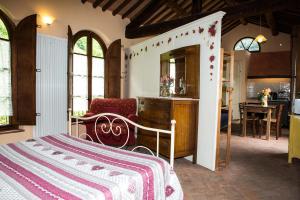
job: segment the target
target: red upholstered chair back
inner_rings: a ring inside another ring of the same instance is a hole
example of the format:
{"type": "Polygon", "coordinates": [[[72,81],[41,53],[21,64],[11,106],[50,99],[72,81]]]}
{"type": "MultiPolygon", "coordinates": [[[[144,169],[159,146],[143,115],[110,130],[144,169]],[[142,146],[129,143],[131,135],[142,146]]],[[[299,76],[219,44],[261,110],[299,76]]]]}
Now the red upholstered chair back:
{"type": "Polygon", "coordinates": [[[136,99],[132,98],[128,99],[105,98],[106,99],[94,99],[91,104],[89,112],[96,114],[105,113],[111,113],[118,114],[122,116],[127,117],[131,114],[135,115],[136,114],[137,106],[136,99]]]}

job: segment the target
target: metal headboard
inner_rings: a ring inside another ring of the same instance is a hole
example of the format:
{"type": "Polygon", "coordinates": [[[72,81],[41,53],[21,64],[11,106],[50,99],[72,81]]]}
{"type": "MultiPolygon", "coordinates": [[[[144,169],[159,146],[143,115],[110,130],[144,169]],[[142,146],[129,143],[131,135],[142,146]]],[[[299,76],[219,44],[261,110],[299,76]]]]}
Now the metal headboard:
{"type": "MultiPolygon", "coordinates": [[[[69,135],[73,134],[72,133],[72,119],[76,120],[75,121],[75,125],[76,133],[76,137],[80,137],[84,136],[88,137],[91,141],[95,142],[89,134],[83,133],[79,134],[79,123],[82,122],[95,119],[95,134],[97,138],[99,143],[105,145],[101,140],[98,135],[97,128],[97,123],[99,125],[98,120],[106,120],[108,123],[102,123],[100,127],[103,134],[112,134],[115,136],[120,136],[122,131],[121,125],[116,125],[113,130],[113,125],[116,121],[120,121],[125,124],[125,126],[127,129],[127,137],[125,143],[119,147],[115,148],[121,148],[125,147],[128,142],[129,138],[129,124],[134,126],[134,127],[149,131],[156,133],[156,139],[157,137],[156,146],[156,156],[159,157],[159,147],[160,133],[170,134],[171,139],[170,154],[170,164],[172,169],[174,166],[174,156],[175,134],[175,127],[176,121],[171,119],[171,130],[166,130],[148,127],[143,126],[132,121],[120,115],[112,113],[103,113],[91,116],[92,117],[82,117],[72,116],[72,112],[69,108],[69,118],[68,125],[69,135]]],[[[155,156],[153,152],[148,147],[142,146],[136,146],[130,151],[134,151],[140,148],[145,149],[150,152],[154,156],[155,156]]]]}

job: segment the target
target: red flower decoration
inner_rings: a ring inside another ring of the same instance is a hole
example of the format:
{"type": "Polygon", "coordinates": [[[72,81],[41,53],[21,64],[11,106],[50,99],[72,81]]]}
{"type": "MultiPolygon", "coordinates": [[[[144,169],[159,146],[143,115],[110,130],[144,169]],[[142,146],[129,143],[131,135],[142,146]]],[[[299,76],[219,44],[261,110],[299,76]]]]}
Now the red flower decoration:
{"type": "Polygon", "coordinates": [[[213,69],[215,67],[212,65],[210,65],[210,69],[213,69]]]}
{"type": "Polygon", "coordinates": [[[210,46],[211,51],[213,48],[214,50],[214,41],[210,46]]]}
{"type": "Polygon", "coordinates": [[[211,63],[212,62],[215,60],[215,56],[213,55],[211,55],[209,59],[211,63]]]}
{"type": "Polygon", "coordinates": [[[198,32],[201,33],[205,30],[204,29],[200,27],[199,28],[198,32]]]}
{"type": "Polygon", "coordinates": [[[215,23],[214,25],[213,23],[213,26],[212,24],[208,30],[209,35],[210,33],[210,36],[214,37],[216,33],[215,23]]]}
{"type": "Polygon", "coordinates": [[[172,194],[175,190],[173,188],[173,186],[172,188],[169,184],[165,189],[165,193],[166,197],[169,197],[171,194],[172,196],[172,194]]]}

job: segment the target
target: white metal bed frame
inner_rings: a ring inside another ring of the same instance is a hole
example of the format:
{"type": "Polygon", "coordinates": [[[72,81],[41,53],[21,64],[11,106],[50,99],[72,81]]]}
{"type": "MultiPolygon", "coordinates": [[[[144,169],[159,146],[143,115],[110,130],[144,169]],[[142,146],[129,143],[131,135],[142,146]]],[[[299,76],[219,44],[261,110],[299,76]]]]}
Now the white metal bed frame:
{"type": "MultiPolygon", "coordinates": [[[[72,116],[72,112],[69,108],[68,131],[69,135],[72,135],[72,119],[75,119],[75,126],[76,133],[76,137],[80,138],[84,136],[88,137],[90,140],[94,142],[91,136],[86,133],[79,134],[79,121],[86,121],[95,119],[95,134],[98,140],[101,144],[105,145],[101,140],[98,135],[97,126],[99,119],[105,120],[109,123],[102,123],[101,127],[101,131],[105,134],[112,134],[116,136],[121,135],[122,129],[120,126],[115,126],[113,129],[113,125],[116,121],[120,121],[126,125],[127,131],[127,137],[125,143],[121,146],[115,148],[121,148],[125,147],[129,139],[129,128],[128,124],[130,124],[137,128],[153,132],[156,132],[157,139],[156,146],[156,156],[159,157],[159,145],[160,133],[170,134],[171,139],[170,154],[170,165],[173,170],[174,164],[174,156],[175,134],[175,127],[176,121],[171,119],[171,130],[166,130],[147,127],[143,126],[132,121],[120,115],[112,113],[103,113],[99,114],[89,117],[82,117],[72,116]],[[112,119],[108,117],[114,117],[112,119]]],[[[134,151],[137,149],[141,148],[145,149],[150,152],[154,156],[155,156],[153,152],[148,147],[142,146],[136,146],[130,151],[134,151]]]]}

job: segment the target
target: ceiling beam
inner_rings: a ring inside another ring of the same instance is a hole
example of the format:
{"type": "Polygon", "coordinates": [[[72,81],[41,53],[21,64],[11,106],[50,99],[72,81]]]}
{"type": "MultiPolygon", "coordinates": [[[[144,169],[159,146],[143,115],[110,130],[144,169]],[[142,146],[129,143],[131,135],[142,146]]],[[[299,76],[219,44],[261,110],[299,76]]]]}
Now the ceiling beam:
{"type": "Polygon", "coordinates": [[[185,17],[178,19],[145,26],[137,27],[131,26],[127,26],[125,32],[125,36],[128,38],[133,38],[149,36],[162,33],[170,30],[193,21],[213,13],[220,10],[224,11],[227,14],[224,16],[224,20],[232,20],[241,18],[245,18],[251,16],[255,16],[263,14],[269,11],[277,11],[293,7],[300,7],[300,1],[296,0],[254,0],[249,2],[244,3],[240,3],[234,6],[231,6],[209,12],[202,13],[198,13],[194,15],[185,17]]]}
{"type": "Polygon", "coordinates": [[[138,15],[133,18],[131,22],[126,26],[131,27],[135,27],[140,25],[151,17],[162,5],[164,1],[160,0],[151,0],[138,15]]]}
{"type": "Polygon", "coordinates": [[[102,11],[106,11],[110,6],[116,2],[116,0],[110,0],[102,6],[102,11]]]}
{"type": "Polygon", "coordinates": [[[277,24],[273,14],[272,12],[268,12],[265,14],[266,20],[268,25],[271,30],[272,35],[275,36],[279,34],[279,32],[277,28],[277,24]]]}
{"type": "Polygon", "coordinates": [[[104,0],[95,0],[93,4],[94,9],[95,8],[101,4],[104,0]]]}
{"type": "Polygon", "coordinates": [[[201,0],[192,0],[192,14],[201,13],[202,11],[202,5],[203,1],[201,0]]]}
{"type": "MultiPolygon", "coordinates": [[[[173,12],[172,8],[171,10],[166,4],[166,8],[164,9],[160,12],[156,14],[154,19],[149,21],[148,20],[146,24],[149,24],[155,21],[159,22],[168,20],[171,16],[176,17],[180,17],[179,15],[175,13],[177,15],[173,16],[175,14],[172,14],[173,12]]],[[[180,8],[181,7],[185,10],[187,10],[187,8],[190,4],[185,5],[186,2],[184,1],[179,4],[180,8]]]]}
{"type": "Polygon", "coordinates": [[[130,0],[127,0],[123,1],[115,10],[114,9],[112,13],[113,15],[114,16],[120,12],[125,6],[126,8],[126,4],[127,5],[132,1],[130,0]]]}
{"type": "MultiPolygon", "coordinates": [[[[228,6],[232,6],[237,5],[237,4],[236,0],[225,0],[225,2],[228,6]]],[[[246,19],[242,17],[242,18],[239,19],[241,24],[245,25],[249,24],[248,23],[246,19]]]]}
{"type": "Polygon", "coordinates": [[[142,1],[138,0],[135,4],[130,7],[122,16],[122,20],[123,19],[130,15],[134,10],[140,6],[141,2],[142,1]]]}
{"type": "Polygon", "coordinates": [[[168,7],[172,9],[173,11],[177,13],[177,15],[182,16],[189,14],[180,6],[179,5],[177,1],[178,0],[167,0],[166,2],[168,7]]]}
{"type": "Polygon", "coordinates": [[[161,10],[155,13],[154,12],[154,16],[153,14],[150,19],[145,22],[146,25],[151,24],[153,22],[165,13],[171,8],[167,7],[169,6],[163,5],[161,10]]]}

